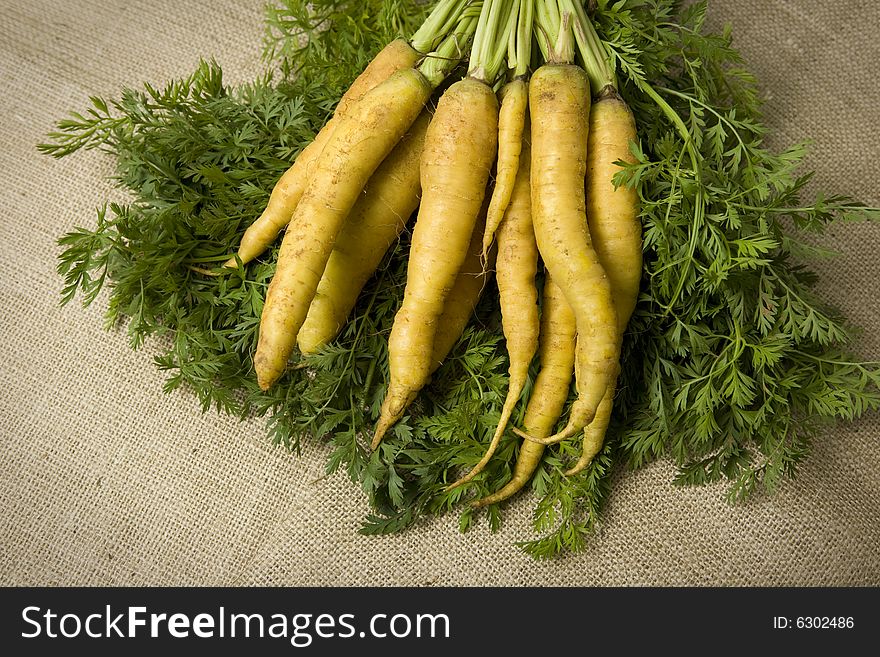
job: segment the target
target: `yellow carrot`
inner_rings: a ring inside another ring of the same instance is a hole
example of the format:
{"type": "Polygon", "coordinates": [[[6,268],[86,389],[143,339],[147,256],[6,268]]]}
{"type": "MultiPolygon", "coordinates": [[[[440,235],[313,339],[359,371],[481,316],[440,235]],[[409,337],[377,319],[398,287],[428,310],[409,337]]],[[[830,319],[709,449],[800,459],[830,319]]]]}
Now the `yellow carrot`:
{"type": "Polygon", "coordinates": [[[444,303],[443,311],[438,321],[431,356],[430,375],[443,365],[447,357],[461,337],[470,320],[491,273],[495,255],[495,248],[490,249],[487,260],[482,255],[481,242],[486,218],[482,215],[475,226],[465,259],[452,287],[444,303]]]}
{"type": "Polygon", "coordinates": [[[494,260],[494,249],[489,252],[487,261],[482,258],[481,242],[485,220],[481,215],[475,226],[464,262],[444,303],[443,311],[438,321],[432,352],[432,373],[442,365],[449,353],[458,341],[472,316],[477,303],[489,277],[494,260]]]}
{"type": "Polygon", "coordinates": [[[446,298],[462,265],[484,197],[489,175],[497,150],[497,124],[498,106],[495,94],[487,84],[471,78],[465,78],[450,86],[441,97],[427,134],[420,167],[422,198],[413,234],[403,303],[395,318],[389,341],[390,380],[372,443],[374,449],[386,432],[400,417],[427,381],[431,366],[431,349],[446,298]]]}
{"type": "MultiPolygon", "coordinates": [[[[642,269],[642,249],[638,194],[634,188],[624,186],[615,188],[612,181],[615,174],[620,171],[618,161],[635,161],[628,145],[637,138],[635,122],[629,108],[612,87],[608,87],[591,108],[586,185],[587,213],[590,231],[596,251],[608,275],[613,299],[618,318],[618,330],[621,341],[627,324],[637,302],[642,269]]],[[[612,411],[615,385],[612,381],[592,422],[585,428],[581,458],[566,474],[572,475],[582,471],[592,460],[603,444],[612,411]]]]}
{"type": "Polygon", "coordinates": [[[259,336],[254,362],[260,389],[268,389],[283,373],[341,227],[371,176],[412,125],[432,91],[432,85],[417,69],[404,69],[397,72],[365,95],[340,122],[315,164],[315,171],[295,211],[282,243],[274,276],[268,288],[261,317],[259,336]]]}
{"type": "Polygon", "coordinates": [[[336,241],[297,339],[299,350],[305,354],[313,353],[335,337],[346,321],[364,284],[375,271],[387,250],[398,238],[418,204],[420,195],[419,162],[430,117],[429,111],[425,110],[406,135],[371,177],[361,196],[352,209],[336,241]]]}
{"type": "Polygon", "coordinates": [[[578,396],[572,407],[566,429],[547,440],[559,440],[576,434],[592,420],[610,384],[617,376],[618,323],[611,295],[610,282],[593,246],[586,219],[584,182],[586,170],[590,85],[586,75],[581,67],[565,64],[547,64],[537,69],[530,82],[530,107],[532,143],[532,172],[531,177],[533,221],[539,250],[545,265],[575,314],[578,334],[576,356],[575,377],[578,396]]]}
{"type": "Polygon", "coordinates": [[[587,215],[590,231],[597,254],[607,273],[620,326],[626,327],[638,299],[642,268],[642,229],[639,217],[639,201],[637,189],[624,186],[614,188],[613,178],[621,169],[617,161],[635,162],[629,146],[637,137],[635,122],[627,105],[612,89],[593,104],[591,111],[586,184],[587,215]]]}
{"type": "MultiPolygon", "coordinates": [[[[531,436],[540,438],[548,435],[557,423],[568,395],[574,366],[575,354],[575,317],[558,287],[548,276],[545,281],[543,295],[539,355],[541,368],[533,386],[524,419],[525,430],[531,436]]],[[[523,488],[538,466],[545,447],[540,443],[525,439],[521,445],[511,480],[503,487],[494,493],[472,503],[473,507],[481,507],[500,502],[510,497],[523,488]]]]}
{"type": "Polygon", "coordinates": [[[464,11],[468,4],[461,2],[440,2],[441,20],[446,9],[453,9],[453,27],[432,55],[423,59],[417,68],[400,69],[368,92],[342,117],[315,163],[314,171],[291,219],[280,249],[275,274],[268,288],[261,317],[258,341],[254,362],[260,389],[268,389],[283,373],[337,237],[344,222],[369,179],[413,124],[434,89],[443,81],[475,29],[478,19],[464,11]]]}
{"type": "Polygon", "coordinates": [[[511,199],[520,162],[523,133],[528,103],[528,86],[523,78],[516,78],[503,87],[501,93],[501,106],[499,114],[498,160],[495,185],[490,201],[485,232],[483,239],[483,253],[487,252],[511,199]]]}
{"type": "MultiPolygon", "coordinates": [[[[338,103],[333,116],[318,133],[310,144],[303,149],[293,164],[280,178],[273,189],[266,207],[260,217],[250,225],[243,236],[237,255],[244,264],[261,254],[275,239],[280,231],[288,224],[312,174],[317,159],[339,122],[349,111],[352,105],[374,87],[392,75],[395,71],[413,66],[421,55],[403,39],[395,39],[380,51],[349,88],[338,103]]],[[[232,257],[224,266],[236,267],[236,259],[232,257]]]]}
{"type": "Polygon", "coordinates": [[[509,205],[497,233],[498,254],[496,264],[496,273],[501,309],[502,325],[509,357],[509,383],[499,422],[484,455],[469,473],[448,486],[447,490],[467,482],[481,472],[494,454],[527,380],[529,366],[537,348],[540,323],[535,282],[538,254],[531,217],[530,180],[530,155],[527,132],[522,136],[522,154],[509,205]]]}

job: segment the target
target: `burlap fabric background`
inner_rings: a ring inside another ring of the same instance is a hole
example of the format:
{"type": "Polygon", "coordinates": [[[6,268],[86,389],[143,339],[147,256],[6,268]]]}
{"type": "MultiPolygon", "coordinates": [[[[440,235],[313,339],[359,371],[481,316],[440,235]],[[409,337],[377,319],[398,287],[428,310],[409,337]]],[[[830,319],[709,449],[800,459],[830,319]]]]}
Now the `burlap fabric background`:
{"type": "MultiPolygon", "coordinates": [[[[503,531],[493,535],[483,526],[461,535],[452,515],[395,537],[367,538],[356,533],[367,506],[359,491],[342,475],[322,477],[326,450],[314,444],[298,459],[266,444],[262,420],[242,424],[214,414],[201,415],[196,400],[185,393],[162,394],[163,376],[151,365],[151,347],[132,353],[123,334],[101,329],[106,298],[85,311],[76,304],[60,309],[55,238],[76,225],[94,225],[94,207],[113,192],[105,177],[112,171],[110,159],[95,152],[58,161],[37,154],[34,145],[71,109],[84,109],[88,94],[114,95],[123,86],[189,74],[200,56],[216,56],[231,82],[247,80],[258,72],[263,1],[18,1],[2,0],[0,28],[0,167],[2,292],[0,402],[3,463],[0,467],[0,583],[42,585],[227,584],[310,585],[879,585],[880,575],[880,419],[876,414],[824,436],[796,480],[771,499],[761,495],[742,507],[727,507],[720,488],[680,490],[671,486],[672,467],[662,462],[637,472],[619,471],[605,520],[586,553],[546,563],[533,563],[512,542],[532,536],[528,522],[533,500],[523,498],[508,507],[503,531]]],[[[880,96],[876,82],[880,5],[870,0],[815,1],[714,0],[710,24],[733,23],[737,43],[761,81],[774,146],[809,137],[816,141],[810,165],[818,171],[815,188],[852,194],[876,206],[880,201],[880,96]]],[[[862,357],[880,359],[879,225],[836,226],[825,243],[844,252],[841,258],[820,264],[823,291],[866,331],[857,348],[862,357]]]]}

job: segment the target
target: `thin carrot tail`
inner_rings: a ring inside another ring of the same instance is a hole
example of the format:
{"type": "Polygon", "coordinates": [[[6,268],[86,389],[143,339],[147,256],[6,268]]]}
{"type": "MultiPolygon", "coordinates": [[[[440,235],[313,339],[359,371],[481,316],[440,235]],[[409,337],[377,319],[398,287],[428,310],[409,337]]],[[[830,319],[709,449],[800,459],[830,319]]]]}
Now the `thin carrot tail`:
{"type": "Polygon", "coordinates": [[[370,446],[371,451],[376,450],[390,427],[396,422],[396,418],[382,416],[377,424],[370,446]]]}
{"type": "Polygon", "coordinates": [[[492,458],[503,435],[524,386],[525,378],[519,378],[510,383],[506,399],[502,409],[501,416],[492,439],[486,451],[481,459],[470,472],[446,487],[444,491],[449,491],[461,485],[470,481],[481,472],[492,458]]]}
{"type": "Polygon", "coordinates": [[[370,446],[370,450],[375,450],[381,442],[388,431],[403,415],[405,411],[414,400],[419,391],[412,391],[395,386],[390,386],[387,392],[381,408],[380,417],[377,423],[370,446]]]}
{"type": "Polygon", "coordinates": [[[568,477],[579,473],[587,467],[602,447],[612,413],[615,385],[610,385],[597,411],[594,420],[584,429],[582,453],[576,464],[564,473],[568,477]]]}
{"type": "Polygon", "coordinates": [[[561,442],[571,436],[566,436],[562,438],[558,438],[563,432],[543,437],[535,436],[524,430],[517,427],[512,427],[509,429],[518,436],[527,442],[546,447],[549,445],[554,445],[561,442]]]}
{"type": "MultiPolygon", "coordinates": [[[[335,130],[338,120],[333,118],[318,133],[313,140],[302,150],[293,163],[277,182],[262,213],[245,231],[237,251],[238,258],[245,265],[263,253],[283,231],[290,221],[311,177],[311,169],[335,130]]],[[[226,268],[237,268],[235,255],[223,264],[226,268]]]]}
{"type": "Polygon", "coordinates": [[[472,508],[479,508],[498,503],[510,498],[523,488],[536,470],[544,451],[544,446],[534,442],[524,441],[521,446],[513,474],[509,482],[496,492],[483,498],[471,502],[472,508]]]}
{"type": "MultiPolygon", "coordinates": [[[[594,393],[588,395],[581,393],[572,405],[566,426],[559,432],[545,438],[537,438],[514,428],[515,433],[528,440],[545,445],[552,445],[572,437],[595,421],[610,390],[613,398],[616,379],[620,369],[618,362],[613,369],[601,397],[594,393]]],[[[610,414],[610,407],[607,412],[610,414]]]]}
{"type": "Polygon", "coordinates": [[[579,432],[591,422],[595,416],[595,409],[591,408],[589,404],[583,402],[579,399],[573,403],[566,426],[558,433],[547,438],[547,444],[551,444],[565,440],[575,435],[579,432]]]}
{"type": "Polygon", "coordinates": [[[545,446],[553,445],[573,437],[585,427],[589,425],[595,416],[595,412],[591,414],[584,404],[580,404],[576,400],[570,413],[568,423],[561,431],[546,437],[537,437],[515,427],[512,430],[515,434],[528,441],[532,442],[545,446]]]}
{"type": "Polygon", "coordinates": [[[482,244],[482,252],[485,259],[506,210],[510,202],[519,166],[524,128],[527,121],[528,90],[526,82],[520,77],[503,86],[500,93],[501,103],[499,114],[499,133],[496,184],[491,195],[482,244]]]}

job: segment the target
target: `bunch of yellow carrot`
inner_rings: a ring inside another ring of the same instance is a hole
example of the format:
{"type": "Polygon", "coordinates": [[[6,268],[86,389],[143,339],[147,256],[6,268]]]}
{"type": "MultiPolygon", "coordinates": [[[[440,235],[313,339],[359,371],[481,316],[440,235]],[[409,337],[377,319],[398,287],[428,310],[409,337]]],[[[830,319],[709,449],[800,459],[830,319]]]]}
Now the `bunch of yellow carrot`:
{"type": "Polygon", "coordinates": [[[402,416],[463,331],[491,271],[495,271],[509,360],[509,384],[499,423],[481,461],[450,488],[472,480],[491,459],[525,387],[531,361],[537,352],[541,366],[525,412],[522,444],[512,480],[498,492],[474,503],[480,506],[504,500],[522,487],[537,467],[545,445],[583,434],[582,457],[568,472],[582,471],[600,449],[611,414],[623,332],[637,300],[641,270],[641,238],[636,191],[611,183],[620,160],[627,160],[636,132],[631,113],[616,91],[614,79],[589,19],[578,0],[441,0],[410,42],[394,41],[381,51],[341,99],[334,115],[278,182],[263,213],[244,234],[239,251],[226,266],[242,266],[260,254],[286,226],[275,273],[266,295],[254,363],[259,384],[265,390],[279,380],[295,347],[307,355],[331,341],[342,328],[362,288],[416,210],[404,296],[388,339],[390,380],[372,441],[373,449],[402,416]],[[433,93],[464,57],[471,44],[467,74],[444,89],[432,111],[428,106],[433,93]],[[555,434],[574,377],[577,395],[563,429],[555,434]],[[541,259],[546,274],[542,295],[536,287],[541,259]],[[542,58],[532,58],[532,42],[537,42],[542,58]]]}

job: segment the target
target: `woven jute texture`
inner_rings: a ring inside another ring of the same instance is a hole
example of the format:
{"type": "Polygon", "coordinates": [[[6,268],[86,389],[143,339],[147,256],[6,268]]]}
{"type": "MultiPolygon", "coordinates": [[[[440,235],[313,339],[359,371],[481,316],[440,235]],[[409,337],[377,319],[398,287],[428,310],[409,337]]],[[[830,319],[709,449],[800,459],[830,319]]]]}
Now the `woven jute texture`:
{"type": "MultiPolygon", "coordinates": [[[[118,194],[108,181],[113,162],[96,151],[56,161],[37,153],[35,146],[69,110],[85,108],[89,94],[115,96],[123,86],[187,75],[202,57],[216,57],[231,83],[249,80],[259,72],[263,1],[86,0],[17,2],[2,0],[0,28],[0,172],[0,260],[5,264],[0,289],[4,311],[0,317],[0,428],[4,453],[0,469],[0,585],[68,585],[876,585],[880,584],[880,419],[876,414],[825,434],[795,480],[773,497],[759,496],[741,507],[727,506],[722,487],[679,489],[670,484],[674,469],[664,461],[635,472],[618,470],[604,522],[584,553],[538,564],[516,549],[514,541],[532,537],[529,522],[534,500],[525,496],[508,506],[502,531],[493,535],[483,526],[461,535],[454,516],[422,524],[400,536],[373,538],[356,533],[368,507],[359,490],[342,475],[323,477],[326,448],[310,443],[299,458],[269,445],[262,420],[240,423],[214,413],[201,414],[197,401],[185,392],[162,394],[163,375],[153,366],[151,344],[132,352],[123,333],[103,330],[104,296],[89,308],[59,307],[61,280],[55,272],[57,236],[79,225],[94,226],[95,207],[118,194]]],[[[709,21],[714,28],[732,22],[736,43],[760,81],[774,148],[812,137],[814,144],[808,165],[818,172],[811,189],[851,194],[877,206],[880,201],[880,96],[875,76],[880,55],[880,4],[866,0],[813,1],[713,0],[709,21]]],[[[820,291],[866,331],[855,348],[863,359],[880,359],[879,225],[836,226],[822,242],[843,254],[816,266],[822,276],[820,291]]]]}

